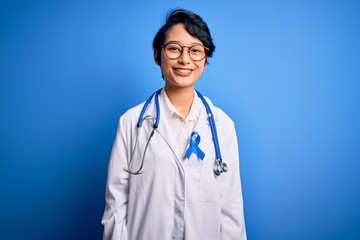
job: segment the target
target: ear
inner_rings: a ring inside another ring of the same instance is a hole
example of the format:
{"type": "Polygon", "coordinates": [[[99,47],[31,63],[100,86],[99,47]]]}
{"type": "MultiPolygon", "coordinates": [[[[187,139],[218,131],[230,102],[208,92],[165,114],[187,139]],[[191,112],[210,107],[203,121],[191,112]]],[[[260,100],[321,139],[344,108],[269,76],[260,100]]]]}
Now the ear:
{"type": "Polygon", "coordinates": [[[154,60],[156,64],[160,66],[160,64],[158,60],[157,59],[158,52],[156,48],[154,51],[154,60]]]}

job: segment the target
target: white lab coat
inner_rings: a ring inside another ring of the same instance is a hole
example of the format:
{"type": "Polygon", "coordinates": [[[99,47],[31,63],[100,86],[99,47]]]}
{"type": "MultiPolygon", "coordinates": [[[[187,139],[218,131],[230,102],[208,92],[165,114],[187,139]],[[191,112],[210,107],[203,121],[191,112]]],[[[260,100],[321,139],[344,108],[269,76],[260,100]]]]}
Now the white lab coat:
{"type": "MultiPolygon", "coordinates": [[[[102,222],[104,226],[104,239],[139,240],[168,240],[172,239],[203,240],[242,240],[246,238],[243,210],[243,202],[239,171],[238,145],[233,121],[221,110],[213,106],[211,102],[207,99],[215,117],[220,147],[223,160],[228,166],[229,171],[216,178],[213,172],[215,153],[205,107],[202,104],[200,116],[194,130],[198,132],[201,137],[200,148],[206,154],[203,162],[194,154],[186,161],[182,155],[161,109],[163,107],[160,103],[160,123],[147,149],[144,162],[143,173],[139,175],[131,175],[124,171],[135,143],[137,122],[143,103],[129,110],[120,118],[117,132],[109,164],[106,194],[106,206],[102,222]]],[[[153,99],[145,115],[147,116],[139,133],[139,141],[134,153],[132,170],[136,171],[140,165],[143,153],[155,119],[155,104],[153,99]]]]}

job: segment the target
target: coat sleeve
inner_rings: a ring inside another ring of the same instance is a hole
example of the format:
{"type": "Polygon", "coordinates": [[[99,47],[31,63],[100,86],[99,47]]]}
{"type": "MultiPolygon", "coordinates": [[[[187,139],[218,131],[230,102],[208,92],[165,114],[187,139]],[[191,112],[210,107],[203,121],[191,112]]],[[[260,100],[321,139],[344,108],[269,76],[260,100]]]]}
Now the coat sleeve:
{"type": "Polygon", "coordinates": [[[241,185],[239,163],[238,143],[234,123],[232,121],[224,125],[221,130],[223,137],[222,136],[223,144],[220,143],[222,147],[221,151],[223,160],[228,166],[228,171],[222,174],[218,177],[222,178],[220,182],[221,210],[221,240],[243,240],[247,239],[245,227],[243,203],[242,190],[241,185]]]}
{"type": "Polygon", "coordinates": [[[103,240],[128,240],[127,225],[127,209],[128,201],[129,179],[128,173],[122,170],[127,167],[127,148],[126,135],[123,118],[120,119],[116,135],[112,150],[108,168],[108,175],[106,187],[106,204],[104,214],[102,220],[104,227],[103,240]]]}

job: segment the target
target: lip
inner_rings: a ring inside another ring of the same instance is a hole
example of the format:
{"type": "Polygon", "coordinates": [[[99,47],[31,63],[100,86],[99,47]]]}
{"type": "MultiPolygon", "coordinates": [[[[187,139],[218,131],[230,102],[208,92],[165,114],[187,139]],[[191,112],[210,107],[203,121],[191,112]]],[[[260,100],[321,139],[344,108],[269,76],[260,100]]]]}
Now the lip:
{"type": "Polygon", "coordinates": [[[187,68],[174,68],[174,72],[178,75],[183,76],[189,76],[193,71],[193,69],[187,68]]]}

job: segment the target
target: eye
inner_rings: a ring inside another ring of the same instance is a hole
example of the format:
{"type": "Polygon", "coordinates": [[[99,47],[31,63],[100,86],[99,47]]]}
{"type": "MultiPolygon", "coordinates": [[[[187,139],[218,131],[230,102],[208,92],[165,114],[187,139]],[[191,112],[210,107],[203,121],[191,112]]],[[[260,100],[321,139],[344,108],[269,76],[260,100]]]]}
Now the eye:
{"type": "Polygon", "coordinates": [[[170,44],[167,46],[167,50],[173,52],[178,53],[176,52],[181,52],[181,47],[175,44],[170,44]]]}
{"type": "Polygon", "coordinates": [[[192,46],[190,50],[192,54],[200,54],[204,53],[204,48],[201,46],[192,46]]]}

